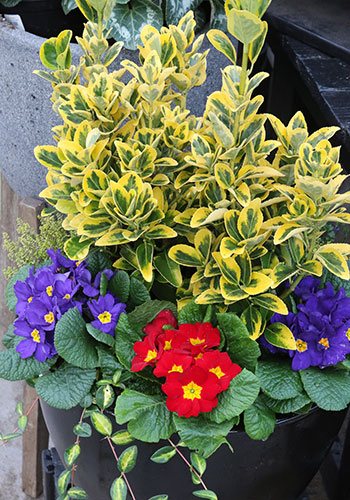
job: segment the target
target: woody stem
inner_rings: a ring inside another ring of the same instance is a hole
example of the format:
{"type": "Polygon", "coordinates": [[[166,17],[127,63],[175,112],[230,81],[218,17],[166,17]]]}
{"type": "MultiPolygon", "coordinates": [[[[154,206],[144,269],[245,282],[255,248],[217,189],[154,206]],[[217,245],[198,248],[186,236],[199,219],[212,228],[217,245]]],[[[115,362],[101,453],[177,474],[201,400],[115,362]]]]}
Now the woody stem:
{"type": "MultiPolygon", "coordinates": [[[[132,500],[136,500],[136,498],[132,490],[125,473],[123,472],[121,472],[121,474],[126,484],[132,498],[132,500]]],[[[119,457],[118,457],[114,447],[110,438],[107,435],[107,440],[110,446],[115,459],[118,464],[119,461],[119,457]]]]}
{"type": "Polygon", "coordinates": [[[208,489],[205,484],[201,477],[196,470],[192,466],[186,458],[180,451],[176,445],[169,439],[168,440],[168,441],[170,444],[176,451],[189,468],[190,468],[191,472],[193,472],[198,479],[205,490],[209,490],[208,489]]]}

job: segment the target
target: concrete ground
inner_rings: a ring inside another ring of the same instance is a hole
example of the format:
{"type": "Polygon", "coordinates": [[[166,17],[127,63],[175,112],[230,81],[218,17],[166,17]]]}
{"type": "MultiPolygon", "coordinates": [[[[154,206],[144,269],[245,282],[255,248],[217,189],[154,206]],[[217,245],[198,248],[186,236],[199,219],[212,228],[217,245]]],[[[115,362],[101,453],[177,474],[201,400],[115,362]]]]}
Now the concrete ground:
{"type": "MultiPolygon", "coordinates": [[[[30,500],[30,498],[22,492],[21,484],[22,470],[22,442],[21,438],[17,438],[10,441],[0,448],[0,500],[30,500]]],[[[0,379],[0,392],[1,396],[0,413],[0,432],[4,434],[12,432],[16,426],[17,416],[15,412],[16,404],[23,400],[23,382],[8,382],[0,379]]],[[[42,495],[39,500],[45,500],[42,495]]]]}

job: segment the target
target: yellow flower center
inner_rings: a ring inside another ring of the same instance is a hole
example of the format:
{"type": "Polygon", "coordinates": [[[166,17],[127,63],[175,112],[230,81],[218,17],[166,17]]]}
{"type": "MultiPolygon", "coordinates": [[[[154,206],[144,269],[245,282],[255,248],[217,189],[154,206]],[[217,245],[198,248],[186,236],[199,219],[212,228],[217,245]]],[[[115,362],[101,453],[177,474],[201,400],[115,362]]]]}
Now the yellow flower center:
{"type": "Polygon", "coordinates": [[[205,342],[205,339],[201,339],[197,337],[198,338],[192,338],[190,339],[190,343],[194,346],[202,344],[205,342]]]}
{"type": "Polygon", "coordinates": [[[166,340],[164,346],[164,350],[170,350],[171,348],[172,340],[168,341],[169,340],[166,340]]]}
{"type": "Polygon", "coordinates": [[[52,311],[50,312],[44,316],[44,318],[46,322],[51,324],[54,320],[54,315],[52,311]]]}
{"type": "Polygon", "coordinates": [[[38,330],[36,329],[34,329],[31,333],[31,335],[33,339],[34,342],[40,343],[40,335],[38,330]]]}
{"type": "Polygon", "coordinates": [[[69,296],[71,295],[67,293],[63,298],[69,300],[71,296],[69,296]]]}
{"type": "Polygon", "coordinates": [[[52,296],[53,288],[52,286],[47,286],[46,288],[46,292],[48,296],[52,296]]]}
{"type": "Polygon", "coordinates": [[[321,340],[320,338],[319,344],[320,344],[325,347],[326,351],[329,347],[329,343],[328,338],[322,338],[321,340]]]}
{"type": "Polygon", "coordinates": [[[350,342],[350,328],[349,328],[346,333],[346,336],[350,342]]]}
{"type": "Polygon", "coordinates": [[[213,373],[220,379],[226,374],[221,370],[222,369],[218,366],[214,368],[211,368],[209,371],[213,373]]]}
{"type": "Polygon", "coordinates": [[[33,299],[33,297],[30,297],[27,299],[28,303],[32,303],[31,302],[33,299]]]}
{"type": "Polygon", "coordinates": [[[187,385],[182,387],[183,391],[183,398],[185,399],[189,399],[193,401],[195,399],[201,399],[201,393],[203,388],[192,381],[187,385]]]}
{"type": "Polygon", "coordinates": [[[194,358],[195,360],[200,359],[204,358],[203,357],[203,353],[199,353],[197,357],[194,358]]]}
{"type": "Polygon", "coordinates": [[[300,339],[297,339],[296,344],[296,348],[299,352],[303,352],[307,350],[308,349],[307,344],[308,343],[300,339]]]}
{"type": "Polygon", "coordinates": [[[171,369],[168,373],[176,372],[183,373],[183,367],[180,365],[176,365],[174,364],[171,369]]]}
{"type": "Polygon", "coordinates": [[[149,362],[153,360],[157,357],[157,351],[155,350],[149,350],[147,354],[146,358],[144,358],[145,363],[146,362],[149,362]]]}
{"type": "Polygon", "coordinates": [[[98,317],[99,321],[103,324],[107,324],[111,322],[111,318],[112,318],[111,314],[107,311],[104,311],[104,312],[98,315],[98,317]]]}

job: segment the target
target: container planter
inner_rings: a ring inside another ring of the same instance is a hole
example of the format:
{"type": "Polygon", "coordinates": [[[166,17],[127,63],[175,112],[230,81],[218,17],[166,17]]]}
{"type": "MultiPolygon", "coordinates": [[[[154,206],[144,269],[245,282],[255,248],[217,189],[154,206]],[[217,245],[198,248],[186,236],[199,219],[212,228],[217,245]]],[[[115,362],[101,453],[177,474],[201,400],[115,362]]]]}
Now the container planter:
{"type": "MultiPolygon", "coordinates": [[[[0,15],[0,93],[2,100],[2,106],[0,110],[0,168],[12,188],[21,197],[36,197],[46,187],[46,169],[37,162],[33,154],[33,150],[37,144],[53,144],[51,129],[60,123],[60,119],[52,110],[52,104],[50,100],[51,88],[50,84],[33,74],[33,68],[39,68],[39,52],[41,45],[45,41],[42,37],[25,32],[2,20],[0,15]]],[[[201,87],[197,87],[190,92],[188,99],[189,109],[198,116],[204,109],[207,97],[212,91],[220,89],[221,71],[229,62],[227,58],[216,50],[212,49],[208,56],[207,75],[207,80],[201,87]]],[[[117,61],[125,59],[138,61],[138,51],[123,49],[117,61]]],[[[77,64],[81,54],[80,50],[76,44],[72,44],[72,52],[73,64],[77,64]]],[[[206,38],[203,44],[203,51],[211,47],[209,42],[206,38]]]]}
{"type": "Polygon", "coordinates": [[[14,7],[6,7],[0,3],[0,14],[18,15],[21,19],[26,31],[46,38],[58,35],[63,29],[71,29],[75,35],[81,35],[83,28],[84,18],[79,9],[75,9],[66,15],[63,11],[61,5],[61,0],[23,0],[14,7]]]}
{"type": "MultiPolygon", "coordinates": [[[[315,408],[308,414],[281,419],[277,424],[274,432],[267,441],[254,441],[243,432],[234,431],[228,434],[228,439],[234,451],[233,455],[227,446],[222,446],[208,461],[206,480],[207,485],[216,492],[220,500],[230,500],[234,497],[240,500],[296,500],[306,487],[320,466],[339,431],[346,414],[346,410],[339,412],[328,412],[315,408]]],[[[167,465],[155,464],[148,459],[159,448],[168,444],[164,441],[156,444],[137,443],[139,450],[137,467],[128,476],[136,497],[142,499],[149,498],[157,492],[168,492],[170,500],[191,500],[193,485],[184,465],[178,457],[174,457],[167,465]]],[[[106,441],[94,430],[91,438],[81,440],[82,453],[78,463],[76,482],[88,492],[89,498],[101,500],[110,500],[109,489],[116,475],[116,465],[106,441]]],[[[82,408],[78,407],[68,410],[59,410],[49,406],[41,399],[41,405],[50,436],[63,462],[64,452],[75,440],[72,429],[79,420],[82,408]]]]}

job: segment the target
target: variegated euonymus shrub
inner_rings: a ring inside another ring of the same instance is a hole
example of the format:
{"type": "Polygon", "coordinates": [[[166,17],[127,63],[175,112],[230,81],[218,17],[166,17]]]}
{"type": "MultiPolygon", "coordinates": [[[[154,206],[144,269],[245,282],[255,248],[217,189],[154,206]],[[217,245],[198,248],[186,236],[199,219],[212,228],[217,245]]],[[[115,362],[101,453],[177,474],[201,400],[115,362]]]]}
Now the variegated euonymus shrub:
{"type": "MultiPolygon", "coordinates": [[[[321,243],[322,230],[331,222],[350,223],[350,217],[342,206],[350,195],[337,193],[344,180],[339,162],[339,148],[333,147],[329,140],[338,129],[330,126],[309,135],[303,115],[299,111],[285,127],[275,116],[258,113],[264,97],[253,94],[267,73],[254,74],[253,68],[265,39],[268,24],[260,19],[270,2],[258,1],[249,4],[251,11],[244,10],[238,0],[228,0],[226,4],[228,31],[243,44],[242,66],[237,65],[235,48],[223,32],[212,30],[208,35],[213,45],[231,60],[232,64],[223,70],[221,90],[210,94],[203,117],[194,117],[186,108],[186,96],[191,89],[205,81],[206,53],[199,52],[203,36],[194,39],[193,13],[187,14],[178,25],[158,30],[146,26],[143,31],[139,66],[127,60],[121,61],[121,69],[113,71],[108,69],[122,46],[117,43],[109,48],[103,35],[102,24],[87,23],[82,40],[78,40],[84,52],[78,67],[70,66],[69,31],[43,44],[41,55],[43,63],[55,71],[48,73],[38,72],[53,83],[53,108],[65,122],[54,129],[57,146],[37,146],[35,153],[38,160],[48,168],[47,187],[41,194],[56,210],[66,215],[64,227],[76,234],[64,246],[70,259],[84,259],[92,246],[107,248],[115,256],[114,267],[139,273],[151,289],[165,283],[174,287],[180,306],[195,298],[197,304],[217,304],[224,310],[233,306],[239,311],[253,338],[258,338],[265,329],[266,310],[286,314],[287,307],[275,289],[292,278],[294,288],[305,275],[321,276],[324,268],[345,279],[350,278],[345,256],[350,252],[349,244],[321,243]],[[265,123],[268,119],[277,134],[277,140],[266,139],[265,123]],[[130,76],[125,82],[120,79],[126,73],[130,76]]],[[[293,344],[292,336],[285,331],[287,345],[293,344]]]]}

